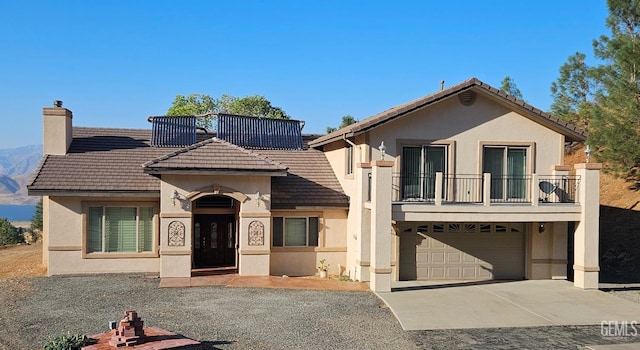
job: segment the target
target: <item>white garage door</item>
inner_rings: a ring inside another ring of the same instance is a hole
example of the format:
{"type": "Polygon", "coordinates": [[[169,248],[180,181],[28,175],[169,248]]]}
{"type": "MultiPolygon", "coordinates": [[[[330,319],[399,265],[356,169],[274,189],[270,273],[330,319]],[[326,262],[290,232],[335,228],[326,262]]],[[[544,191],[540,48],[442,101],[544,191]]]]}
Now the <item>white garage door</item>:
{"type": "Polygon", "coordinates": [[[426,223],[403,226],[400,241],[400,280],[475,280],[498,279],[522,279],[524,275],[524,224],[520,223],[498,224],[476,223],[426,223]]]}

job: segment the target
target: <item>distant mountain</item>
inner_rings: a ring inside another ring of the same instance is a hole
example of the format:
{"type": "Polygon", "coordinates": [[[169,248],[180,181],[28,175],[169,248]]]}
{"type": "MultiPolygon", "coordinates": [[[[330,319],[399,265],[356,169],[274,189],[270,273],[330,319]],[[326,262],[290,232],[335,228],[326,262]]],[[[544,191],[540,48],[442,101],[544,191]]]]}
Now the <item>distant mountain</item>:
{"type": "Polygon", "coordinates": [[[28,197],[26,187],[31,179],[42,157],[42,145],[31,145],[10,149],[0,149],[0,204],[12,205],[33,204],[38,203],[39,197],[28,197]]]}

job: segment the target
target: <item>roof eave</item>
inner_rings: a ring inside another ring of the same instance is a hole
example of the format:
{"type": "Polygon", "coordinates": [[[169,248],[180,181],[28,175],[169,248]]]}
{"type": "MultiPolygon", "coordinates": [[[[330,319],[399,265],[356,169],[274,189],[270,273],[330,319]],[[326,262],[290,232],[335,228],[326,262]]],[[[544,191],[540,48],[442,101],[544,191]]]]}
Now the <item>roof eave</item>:
{"type": "Polygon", "coordinates": [[[131,190],[112,190],[108,189],[100,190],[85,190],[63,189],[28,189],[28,196],[74,196],[97,197],[158,197],[161,192],[158,190],[143,190],[139,191],[131,190]]]}

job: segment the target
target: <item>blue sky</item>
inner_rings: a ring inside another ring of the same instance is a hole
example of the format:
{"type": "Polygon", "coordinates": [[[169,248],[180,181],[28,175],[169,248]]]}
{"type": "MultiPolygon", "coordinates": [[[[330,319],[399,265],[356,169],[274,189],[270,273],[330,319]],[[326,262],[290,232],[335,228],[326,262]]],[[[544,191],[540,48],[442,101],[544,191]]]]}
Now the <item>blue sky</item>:
{"type": "Polygon", "coordinates": [[[546,111],[551,103],[549,86],[558,76],[559,68],[571,54],[580,51],[592,57],[592,40],[608,32],[604,24],[607,13],[605,1],[564,0],[516,1],[303,1],[19,1],[0,1],[0,71],[0,149],[41,143],[42,133],[41,108],[60,98],[74,114],[73,125],[133,128],[150,128],[146,116],[164,114],[177,94],[200,93],[218,97],[224,93],[239,97],[256,94],[263,95],[294,118],[307,121],[303,132],[324,132],[327,126],[337,126],[345,113],[362,119],[401,103],[438,91],[441,79],[447,87],[474,76],[498,88],[505,75],[512,77],[528,102],[546,111]]]}

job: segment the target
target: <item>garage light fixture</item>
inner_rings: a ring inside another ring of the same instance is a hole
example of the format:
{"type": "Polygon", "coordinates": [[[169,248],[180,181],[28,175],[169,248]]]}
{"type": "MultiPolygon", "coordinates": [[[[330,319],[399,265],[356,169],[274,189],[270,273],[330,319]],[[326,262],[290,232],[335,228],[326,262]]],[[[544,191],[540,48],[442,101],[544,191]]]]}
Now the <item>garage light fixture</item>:
{"type": "Polygon", "coordinates": [[[541,234],[545,232],[545,224],[547,223],[543,222],[540,222],[538,228],[538,232],[541,234]]]}

